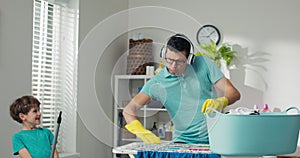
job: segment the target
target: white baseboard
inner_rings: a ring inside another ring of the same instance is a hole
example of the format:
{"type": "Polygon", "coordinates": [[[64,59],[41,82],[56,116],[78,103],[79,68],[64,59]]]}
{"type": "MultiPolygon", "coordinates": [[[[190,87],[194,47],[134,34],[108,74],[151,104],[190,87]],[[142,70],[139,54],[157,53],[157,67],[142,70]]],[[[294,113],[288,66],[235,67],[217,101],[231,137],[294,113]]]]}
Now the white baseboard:
{"type": "Polygon", "coordinates": [[[59,153],[59,157],[62,158],[80,158],[80,154],[78,153],[59,153]]]}

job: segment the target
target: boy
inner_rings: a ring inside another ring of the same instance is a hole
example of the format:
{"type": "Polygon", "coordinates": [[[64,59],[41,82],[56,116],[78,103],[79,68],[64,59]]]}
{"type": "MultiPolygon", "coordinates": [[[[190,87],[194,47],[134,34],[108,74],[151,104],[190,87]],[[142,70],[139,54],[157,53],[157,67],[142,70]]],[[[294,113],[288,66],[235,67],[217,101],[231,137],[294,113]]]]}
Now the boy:
{"type": "MultiPolygon", "coordinates": [[[[24,96],[17,99],[10,105],[10,116],[16,121],[22,124],[22,130],[16,133],[12,136],[13,150],[13,155],[20,155],[21,158],[50,158],[51,150],[51,146],[53,142],[54,137],[52,133],[49,129],[37,127],[40,123],[41,114],[40,111],[40,102],[35,97],[31,96],[24,96]]],[[[55,148],[54,158],[59,158],[57,150],[55,148]]]]}

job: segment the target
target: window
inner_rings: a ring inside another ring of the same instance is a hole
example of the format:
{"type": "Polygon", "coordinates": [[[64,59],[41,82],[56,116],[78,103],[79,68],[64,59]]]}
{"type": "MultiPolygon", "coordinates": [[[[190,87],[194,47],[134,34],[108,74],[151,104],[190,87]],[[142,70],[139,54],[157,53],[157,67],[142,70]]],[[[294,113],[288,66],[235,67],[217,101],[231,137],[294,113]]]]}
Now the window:
{"type": "Polygon", "coordinates": [[[40,100],[42,116],[41,126],[50,129],[54,132],[56,128],[59,111],[62,111],[62,120],[59,132],[57,148],[59,152],[76,152],[76,119],[77,97],[77,77],[78,37],[78,7],[71,8],[70,0],[68,0],[68,4],[50,2],[50,0],[34,0],[33,25],[33,38],[32,61],[32,94],[40,100]]]}

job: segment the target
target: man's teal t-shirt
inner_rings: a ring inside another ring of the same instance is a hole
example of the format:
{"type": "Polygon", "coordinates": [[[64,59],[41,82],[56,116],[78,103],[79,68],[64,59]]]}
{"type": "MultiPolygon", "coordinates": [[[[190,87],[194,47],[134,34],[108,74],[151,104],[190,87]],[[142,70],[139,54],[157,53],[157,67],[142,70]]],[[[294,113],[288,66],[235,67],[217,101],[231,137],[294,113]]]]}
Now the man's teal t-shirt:
{"type": "Polygon", "coordinates": [[[141,92],[151,96],[153,99],[161,101],[161,102],[167,110],[174,125],[173,132],[173,142],[182,142],[192,144],[208,143],[208,135],[205,117],[201,110],[202,109],[202,105],[206,99],[217,97],[213,84],[224,76],[220,70],[211,60],[203,56],[196,56],[193,63],[190,66],[189,63],[183,76],[176,76],[169,73],[165,66],[160,73],[156,75],[147,82],[142,89],[141,92]]]}
{"type": "Polygon", "coordinates": [[[29,152],[31,154],[32,158],[49,158],[51,154],[51,145],[53,142],[54,137],[52,133],[49,129],[43,128],[37,128],[33,130],[22,130],[12,136],[13,148],[13,152],[14,156],[20,154],[18,153],[21,149],[26,148],[29,152]]]}

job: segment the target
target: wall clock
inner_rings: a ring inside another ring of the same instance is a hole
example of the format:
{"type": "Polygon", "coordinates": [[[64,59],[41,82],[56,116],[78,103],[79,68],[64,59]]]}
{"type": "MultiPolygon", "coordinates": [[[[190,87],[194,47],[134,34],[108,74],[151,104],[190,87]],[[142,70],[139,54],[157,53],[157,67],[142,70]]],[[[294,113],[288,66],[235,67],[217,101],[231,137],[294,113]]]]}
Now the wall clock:
{"type": "Polygon", "coordinates": [[[215,45],[219,45],[221,42],[221,37],[222,39],[221,35],[222,36],[220,31],[216,26],[209,24],[205,24],[207,25],[203,25],[198,31],[196,36],[198,44],[210,44],[210,40],[212,40],[217,44],[215,45]]]}

